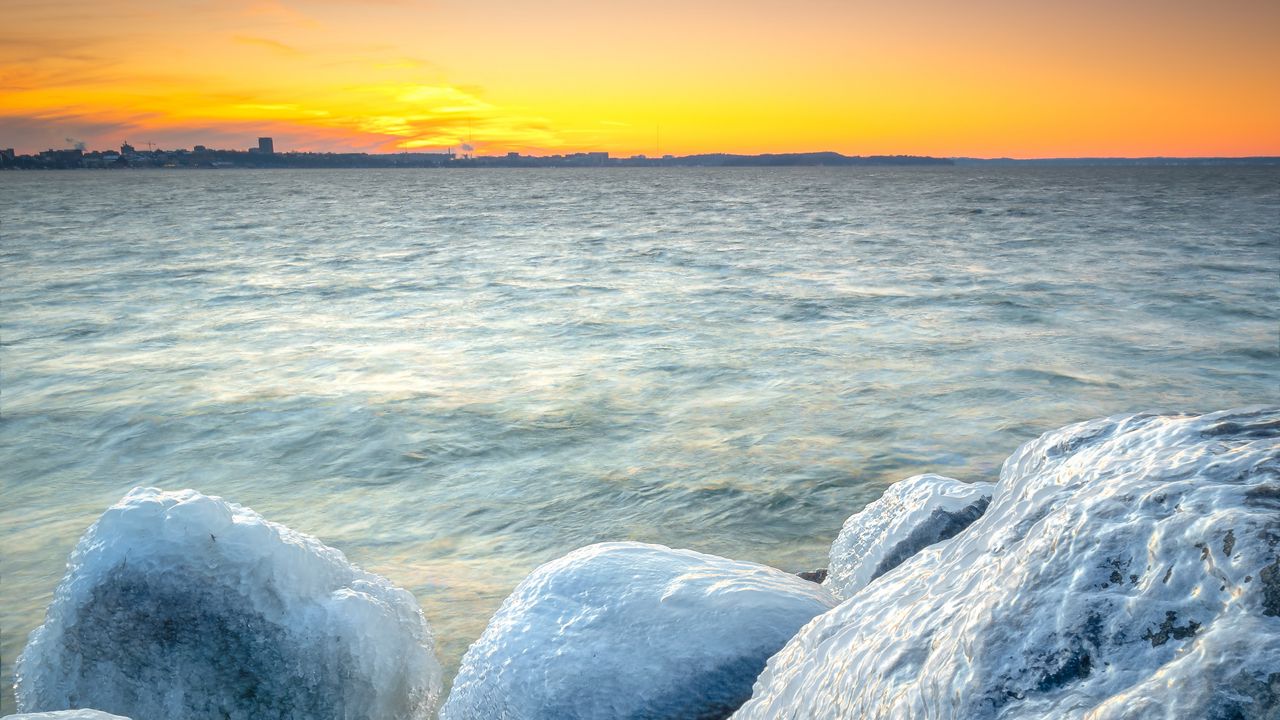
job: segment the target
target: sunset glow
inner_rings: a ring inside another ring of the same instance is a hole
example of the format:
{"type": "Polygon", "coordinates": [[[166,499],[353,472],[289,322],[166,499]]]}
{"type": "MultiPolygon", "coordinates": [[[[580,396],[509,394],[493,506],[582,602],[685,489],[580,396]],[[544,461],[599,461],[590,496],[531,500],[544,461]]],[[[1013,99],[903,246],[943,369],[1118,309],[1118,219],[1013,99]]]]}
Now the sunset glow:
{"type": "Polygon", "coordinates": [[[939,156],[1231,156],[1280,154],[1279,3],[1266,1],[1037,4],[990,0],[962,5],[932,0],[887,4],[814,0],[790,4],[745,0],[587,2],[571,0],[531,3],[490,0],[420,2],[320,0],[145,3],[132,0],[6,2],[6,27],[0,47],[0,146],[28,152],[83,142],[93,149],[151,142],[164,147],[249,147],[259,135],[274,136],[277,150],[367,151],[440,150],[470,142],[481,153],[605,150],[615,154],[835,151],[851,154],[923,154],[939,156]]]}

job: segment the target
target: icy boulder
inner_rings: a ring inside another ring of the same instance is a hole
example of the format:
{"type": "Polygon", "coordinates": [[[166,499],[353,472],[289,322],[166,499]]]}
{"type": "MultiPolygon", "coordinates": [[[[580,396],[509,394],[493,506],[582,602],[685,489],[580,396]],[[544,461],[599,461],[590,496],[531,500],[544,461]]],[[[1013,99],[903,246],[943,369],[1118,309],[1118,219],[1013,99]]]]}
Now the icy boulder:
{"type": "Polygon", "coordinates": [[[97,710],[57,710],[53,712],[25,712],[19,715],[5,715],[2,720],[130,720],[126,717],[113,715],[97,710]]]}
{"type": "Polygon", "coordinates": [[[737,718],[951,718],[962,719],[1280,718],[1280,408],[1185,416],[1125,416],[1076,424],[1029,442],[1007,460],[987,512],[953,539],[922,550],[801,631],[769,664],[737,718]]]}
{"type": "Polygon", "coordinates": [[[925,547],[954,536],[983,514],[987,507],[994,487],[991,483],[967,483],[934,474],[925,474],[903,480],[889,487],[881,497],[847,520],[830,550],[828,574],[823,584],[839,598],[847,598],[925,547]]]}
{"type": "Polygon", "coordinates": [[[591,545],[538,568],[514,590],[467,653],[440,716],[444,720],[488,720],[492,718],[518,718],[522,720],[703,719],[726,717],[750,695],[752,683],[767,661],[804,623],[835,605],[835,599],[819,586],[773,568],[660,546],[627,542],[591,545]]]}
{"type": "Polygon", "coordinates": [[[430,717],[441,689],[441,670],[433,654],[430,631],[413,597],[384,579],[352,567],[338,550],[264,519],[248,509],[191,491],[169,492],[140,487],[105,512],[80,540],[42,626],[34,631],[17,663],[17,703],[21,711],[44,711],[88,705],[142,720],[264,720],[274,718],[413,719],[430,717]]]}

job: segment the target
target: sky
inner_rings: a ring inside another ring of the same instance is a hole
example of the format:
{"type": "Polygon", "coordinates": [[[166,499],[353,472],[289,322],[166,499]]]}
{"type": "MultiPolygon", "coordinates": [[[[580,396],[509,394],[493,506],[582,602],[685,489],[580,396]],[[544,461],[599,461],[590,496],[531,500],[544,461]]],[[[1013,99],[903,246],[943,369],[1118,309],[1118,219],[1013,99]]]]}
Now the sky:
{"type": "Polygon", "coordinates": [[[791,0],[428,0],[0,0],[0,146],[27,152],[85,144],[91,149],[134,146],[249,148],[259,136],[273,136],[277,151],[437,151],[470,143],[479,154],[607,151],[615,155],[835,151],[853,155],[888,154],[995,157],[1280,155],[1280,3],[1275,0],[1153,0],[1046,2],[1023,0],[791,0]]]}

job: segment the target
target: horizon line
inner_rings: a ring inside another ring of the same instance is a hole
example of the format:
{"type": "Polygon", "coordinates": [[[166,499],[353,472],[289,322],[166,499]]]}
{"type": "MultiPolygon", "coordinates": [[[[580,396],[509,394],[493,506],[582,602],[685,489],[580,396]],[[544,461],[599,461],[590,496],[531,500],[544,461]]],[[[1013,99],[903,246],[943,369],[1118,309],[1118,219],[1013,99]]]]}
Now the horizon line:
{"type": "MultiPolygon", "coordinates": [[[[1016,162],[1089,160],[1112,161],[1171,160],[1280,160],[1280,151],[1274,154],[1228,155],[1176,155],[1172,154],[1120,155],[1064,155],[1020,156],[936,155],[916,153],[891,153],[849,154],[834,150],[776,151],[751,152],[707,151],[689,153],[681,155],[670,153],[651,155],[644,153],[631,153],[615,154],[608,150],[579,150],[538,154],[511,152],[488,155],[469,151],[457,152],[453,146],[439,149],[417,149],[382,152],[362,150],[276,150],[262,155],[357,155],[374,156],[421,155],[452,155],[460,159],[502,159],[514,156],[524,159],[545,159],[604,153],[612,160],[646,159],[650,160],[677,159],[711,156],[745,157],[834,155],[846,158],[913,158],[943,160],[1008,161],[1016,162]]],[[[116,153],[115,149],[95,149],[68,147],[51,148],[13,154],[16,156],[35,156],[50,152],[63,152],[79,150],[84,153],[116,153]]],[[[196,152],[193,148],[201,145],[196,143],[192,148],[177,147],[170,149],[157,148],[145,150],[133,149],[137,155],[171,152],[196,152]]],[[[258,148],[220,148],[206,147],[204,152],[258,154],[258,148]]]]}

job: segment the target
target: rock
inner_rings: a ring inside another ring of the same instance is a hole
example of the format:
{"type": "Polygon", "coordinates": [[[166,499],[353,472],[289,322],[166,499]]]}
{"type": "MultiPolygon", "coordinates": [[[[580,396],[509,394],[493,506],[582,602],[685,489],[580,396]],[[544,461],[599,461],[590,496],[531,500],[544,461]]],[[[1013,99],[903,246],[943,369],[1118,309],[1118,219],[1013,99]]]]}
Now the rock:
{"type": "Polygon", "coordinates": [[[25,712],[19,715],[4,715],[0,720],[129,720],[128,717],[110,714],[99,710],[59,710],[52,712],[25,712]]]}
{"type": "Polygon", "coordinates": [[[797,576],[805,580],[816,583],[821,584],[825,581],[828,575],[828,571],[826,568],[822,568],[811,571],[804,571],[797,573],[797,576]]]}
{"type": "Polygon", "coordinates": [[[1280,550],[1280,409],[1270,408],[1187,416],[1124,416],[1072,425],[1025,445],[1006,461],[988,511],[953,539],[924,549],[803,629],[772,659],[736,718],[910,718],[963,719],[1280,718],[1280,620],[1273,608],[1275,568],[1280,550]]]}
{"type": "Polygon", "coordinates": [[[514,590],[467,653],[441,714],[442,720],[487,720],[491,718],[519,718],[523,720],[608,720],[612,718],[725,718],[750,695],[752,683],[767,661],[804,623],[835,605],[835,599],[820,586],[773,568],[654,545],[623,542],[587,546],[537,569],[514,590]]]}
{"type": "Polygon", "coordinates": [[[430,631],[413,596],[384,579],[351,566],[340,552],[280,525],[266,521],[251,510],[191,491],[169,492],[140,487],[104,513],[79,541],[42,626],[34,630],[16,666],[18,710],[38,711],[90,705],[141,720],[167,720],[171,718],[264,720],[272,718],[414,719],[431,717],[441,688],[441,670],[433,654],[430,631]]]}
{"type": "Polygon", "coordinates": [[[934,474],[925,474],[903,480],[889,487],[880,498],[846,520],[829,553],[829,574],[823,584],[838,597],[846,600],[871,582],[928,546],[954,536],[982,515],[990,500],[994,485],[985,482],[967,483],[934,474]]]}

